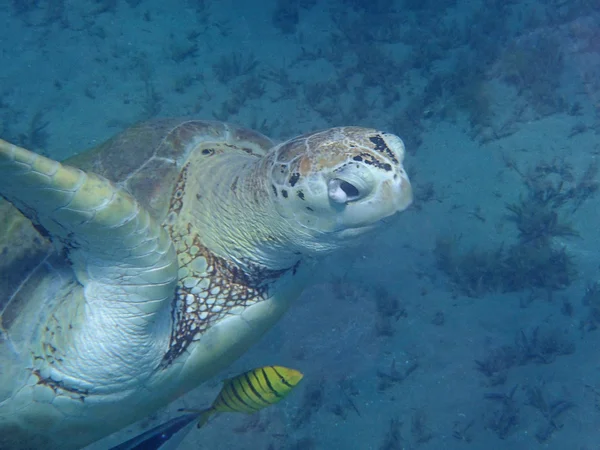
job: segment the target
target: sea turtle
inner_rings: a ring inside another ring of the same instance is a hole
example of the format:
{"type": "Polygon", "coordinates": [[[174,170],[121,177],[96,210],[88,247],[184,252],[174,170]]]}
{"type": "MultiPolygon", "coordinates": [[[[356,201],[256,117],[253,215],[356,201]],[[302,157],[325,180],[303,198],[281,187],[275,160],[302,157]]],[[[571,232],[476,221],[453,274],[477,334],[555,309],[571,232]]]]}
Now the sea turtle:
{"type": "Polygon", "coordinates": [[[404,147],[399,137],[372,129],[344,127],[308,134],[274,145],[270,139],[254,131],[219,122],[182,119],[163,119],[136,125],[100,146],[62,164],[0,140],[0,195],[5,198],[0,207],[0,449],[75,449],[97,440],[149,414],[193,388],[235,360],[278,319],[314,274],[312,261],[365,235],[411,204],[411,186],[403,167],[404,147]]]}

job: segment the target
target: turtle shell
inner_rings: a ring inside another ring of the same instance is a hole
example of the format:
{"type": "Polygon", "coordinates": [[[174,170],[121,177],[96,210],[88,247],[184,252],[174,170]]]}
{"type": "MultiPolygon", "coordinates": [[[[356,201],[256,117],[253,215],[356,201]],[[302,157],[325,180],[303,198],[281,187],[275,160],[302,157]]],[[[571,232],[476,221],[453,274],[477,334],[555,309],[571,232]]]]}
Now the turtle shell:
{"type": "MultiPolygon", "coordinates": [[[[129,192],[160,222],[164,220],[176,180],[182,167],[191,151],[209,149],[213,146],[244,152],[261,157],[274,145],[270,139],[254,131],[219,122],[182,119],[163,119],[141,123],[126,130],[96,148],[80,153],[64,163],[104,176],[129,192]]],[[[26,350],[28,343],[35,338],[35,320],[30,317],[36,311],[47,309],[54,301],[49,294],[40,296],[40,283],[48,279],[49,271],[69,270],[68,264],[51,243],[43,230],[33,224],[8,202],[0,198],[0,325],[0,357],[6,362],[26,350]],[[49,260],[53,264],[43,264],[49,260]]],[[[4,379],[10,369],[10,363],[0,369],[0,378],[4,379]]],[[[57,294],[50,287],[45,292],[57,294]]],[[[0,387],[0,403],[4,397],[0,387]]]]}

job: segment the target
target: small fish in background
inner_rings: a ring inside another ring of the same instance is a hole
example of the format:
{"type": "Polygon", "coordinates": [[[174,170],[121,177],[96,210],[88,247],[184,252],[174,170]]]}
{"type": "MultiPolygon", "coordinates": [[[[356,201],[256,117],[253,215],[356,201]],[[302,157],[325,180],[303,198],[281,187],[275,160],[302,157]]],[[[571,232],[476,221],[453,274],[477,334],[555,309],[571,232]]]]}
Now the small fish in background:
{"type": "Polygon", "coordinates": [[[296,370],[278,366],[266,366],[245,372],[235,377],[224,380],[222,389],[210,407],[202,410],[188,409],[180,409],[184,414],[155,427],[109,450],[175,450],[191,429],[191,424],[197,421],[197,428],[201,427],[215,414],[226,412],[237,412],[251,414],[280,401],[302,380],[303,374],[296,370]]]}

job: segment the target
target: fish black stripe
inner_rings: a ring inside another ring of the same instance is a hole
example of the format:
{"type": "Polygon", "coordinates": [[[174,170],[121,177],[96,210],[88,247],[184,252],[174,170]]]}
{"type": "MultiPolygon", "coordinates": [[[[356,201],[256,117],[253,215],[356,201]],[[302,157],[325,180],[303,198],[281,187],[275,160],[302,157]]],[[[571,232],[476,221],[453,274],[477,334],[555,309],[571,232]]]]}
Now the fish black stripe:
{"type": "Polygon", "coordinates": [[[225,389],[221,395],[220,394],[217,400],[220,402],[232,411],[236,411],[236,409],[231,406],[225,398],[225,389]]]}
{"type": "MultiPolygon", "coordinates": [[[[269,391],[268,386],[264,382],[259,375],[259,370],[253,370],[252,373],[253,378],[260,389],[260,391],[264,393],[269,395],[269,397],[271,397],[271,393],[267,391],[269,391]]],[[[271,402],[271,400],[268,401],[271,402]]]]}
{"type": "Polygon", "coordinates": [[[231,389],[231,384],[228,384],[224,390],[223,391],[223,398],[226,399],[228,405],[232,412],[239,412],[241,406],[238,401],[231,389]]]}
{"type": "Polygon", "coordinates": [[[258,402],[248,393],[241,377],[237,377],[235,381],[236,381],[236,385],[241,391],[245,396],[245,400],[246,399],[251,403],[246,403],[248,404],[252,407],[258,410],[263,408],[265,406],[258,403],[260,402],[258,402]]]}
{"type": "Polygon", "coordinates": [[[280,398],[284,398],[283,397],[279,392],[275,390],[270,381],[267,374],[264,369],[265,368],[261,368],[264,378],[269,388],[275,395],[276,396],[280,398]]]}
{"type": "Polygon", "coordinates": [[[283,384],[284,384],[290,388],[291,388],[295,387],[289,383],[285,378],[285,377],[280,374],[274,366],[270,366],[280,378],[283,384]]]}
{"type": "Polygon", "coordinates": [[[271,403],[262,397],[258,389],[256,389],[252,382],[247,372],[246,374],[245,372],[244,376],[246,380],[248,385],[257,398],[258,398],[267,405],[270,405],[271,403]]]}
{"type": "Polygon", "coordinates": [[[233,382],[230,386],[231,390],[233,394],[239,402],[247,407],[252,410],[258,410],[258,409],[250,405],[245,402],[237,391],[233,382]]]}

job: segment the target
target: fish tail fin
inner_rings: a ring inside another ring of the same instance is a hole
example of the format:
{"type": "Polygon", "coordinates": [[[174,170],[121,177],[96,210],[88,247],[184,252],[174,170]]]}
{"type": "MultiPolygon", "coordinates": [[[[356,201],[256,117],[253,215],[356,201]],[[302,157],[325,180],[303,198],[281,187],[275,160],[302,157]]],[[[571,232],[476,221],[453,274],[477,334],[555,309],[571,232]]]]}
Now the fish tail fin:
{"type": "Polygon", "coordinates": [[[177,411],[179,412],[192,413],[200,414],[204,412],[206,410],[195,409],[183,408],[179,408],[177,411]]]}
{"type": "Polygon", "coordinates": [[[213,415],[214,411],[212,408],[207,409],[202,411],[199,411],[200,415],[199,420],[198,418],[197,428],[200,428],[206,424],[209,418],[213,415]]]}
{"type": "Polygon", "coordinates": [[[199,428],[206,424],[208,420],[216,411],[211,407],[203,410],[197,409],[193,409],[181,408],[177,410],[181,412],[197,414],[198,416],[198,421],[197,428],[199,428]]]}

